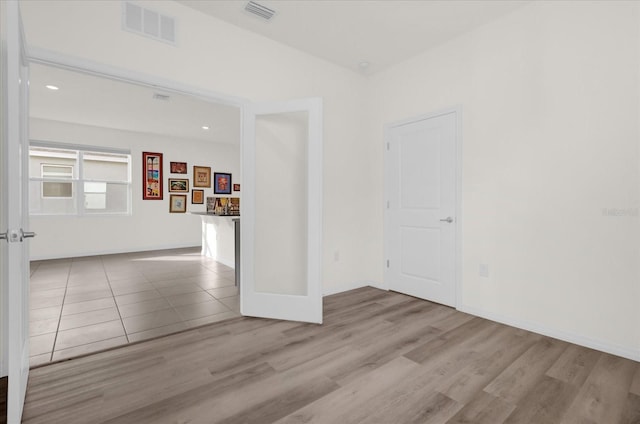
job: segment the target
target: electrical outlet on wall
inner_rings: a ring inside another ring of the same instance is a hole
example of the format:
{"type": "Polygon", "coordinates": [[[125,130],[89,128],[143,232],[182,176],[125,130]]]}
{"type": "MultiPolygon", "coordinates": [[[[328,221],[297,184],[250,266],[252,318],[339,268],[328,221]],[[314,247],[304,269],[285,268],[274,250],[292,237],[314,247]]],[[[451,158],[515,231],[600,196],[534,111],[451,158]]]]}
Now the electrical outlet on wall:
{"type": "Polygon", "coordinates": [[[487,264],[480,264],[479,267],[479,276],[481,277],[488,278],[489,276],[489,265],[487,264]]]}
{"type": "Polygon", "coordinates": [[[334,253],[334,262],[339,262],[340,258],[340,254],[339,250],[335,250],[334,253]]]}

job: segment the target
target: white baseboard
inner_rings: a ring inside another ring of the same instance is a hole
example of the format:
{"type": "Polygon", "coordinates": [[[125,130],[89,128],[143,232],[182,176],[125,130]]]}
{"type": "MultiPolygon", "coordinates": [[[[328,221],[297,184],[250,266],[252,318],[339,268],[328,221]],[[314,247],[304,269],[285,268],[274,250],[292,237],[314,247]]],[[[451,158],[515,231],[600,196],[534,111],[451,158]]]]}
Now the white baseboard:
{"type": "Polygon", "coordinates": [[[334,285],[327,287],[323,287],[323,296],[327,296],[336,294],[368,286],[368,282],[363,281],[361,282],[355,282],[344,284],[334,285]]]}
{"type": "MultiPolygon", "coordinates": [[[[640,361],[640,349],[635,349],[610,343],[605,341],[595,339],[582,335],[564,331],[546,326],[538,323],[514,318],[498,314],[478,308],[465,305],[459,305],[456,309],[462,312],[514,327],[561,340],[636,361],[640,361]]],[[[383,284],[379,284],[369,281],[361,281],[325,287],[323,291],[324,296],[336,294],[351,290],[369,286],[383,290],[389,290],[383,284]]]]}
{"type": "Polygon", "coordinates": [[[113,254],[128,253],[162,250],[186,248],[190,248],[194,247],[201,248],[200,244],[187,243],[189,244],[177,244],[157,246],[151,246],[128,249],[118,249],[106,250],[86,251],[74,253],[43,255],[37,256],[39,255],[30,256],[30,260],[35,261],[57,259],[63,259],[79,257],[96,256],[113,254]]]}
{"type": "Polygon", "coordinates": [[[543,325],[537,323],[497,314],[477,308],[465,305],[460,305],[456,310],[514,327],[522,329],[582,346],[622,357],[636,361],[640,361],[640,350],[626,347],[595,339],[582,335],[564,331],[543,325]]]}
{"type": "Polygon", "coordinates": [[[222,258],[214,258],[216,261],[222,264],[232,268],[235,269],[235,263],[234,259],[222,258]]]}
{"type": "Polygon", "coordinates": [[[368,286],[384,290],[388,289],[379,284],[369,281],[359,281],[357,282],[351,282],[351,283],[335,285],[323,288],[323,296],[327,296],[344,292],[368,286]]]}

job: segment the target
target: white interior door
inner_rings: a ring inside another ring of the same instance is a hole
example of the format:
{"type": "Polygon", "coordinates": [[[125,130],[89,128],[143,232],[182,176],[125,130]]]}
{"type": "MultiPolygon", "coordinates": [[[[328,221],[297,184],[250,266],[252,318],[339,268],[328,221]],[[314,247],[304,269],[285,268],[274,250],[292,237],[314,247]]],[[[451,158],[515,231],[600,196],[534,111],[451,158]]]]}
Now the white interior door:
{"type": "Polygon", "coordinates": [[[456,290],[456,152],[457,111],[452,111],[434,116],[402,123],[389,127],[386,134],[385,189],[386,198],[385,229],[386,266],[385,279],[390,289],[447,305],[455,306],[456,290]]]}
{"type": "Polygon", "coordinates": [[[303,99],[293,101],[247,105],[243,117],[244,126],[242,151],[243,177],[241,244],[241,314],[249,316],[322,323],[322,281],[321,277],[322,235],[322,99],[303,99]]]}
{"type": "Polygon", "coordinates": [[[1,282],[3,300],[2,324],[3,374],[8,376],[7,423],[20,423],[26,390],[29,368],[29,318],[28,314],[29,284],[29,260],[28,243],[24,240],[34,235],[25,231],[28,227],[27,165],[28,141],[28,71],[19,8],[16,0],[1,1],[2,53],[2,114],[1,182],[1,230],[4,240],[0,240],[1,282]]]}

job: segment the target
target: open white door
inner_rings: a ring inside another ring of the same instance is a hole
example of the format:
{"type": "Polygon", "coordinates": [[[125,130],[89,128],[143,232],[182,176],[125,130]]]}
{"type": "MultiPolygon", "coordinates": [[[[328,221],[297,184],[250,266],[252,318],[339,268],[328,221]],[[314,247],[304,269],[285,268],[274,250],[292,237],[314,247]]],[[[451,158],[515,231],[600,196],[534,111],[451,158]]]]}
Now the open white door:
{"type": "Polygon", "coordinates": [[[29,369],[29,319],[28,315],[29,283],[29,258],[28,243],[24,240],[34,235],[25,231],[28,227],[27,165],[28,143],[28,71],[18,2],[14,0],[2,0],[0,4],[0,26],[2,33],[1,79],[2,87],[1,137],[0,210],[0,232],[4,240],[0,240],[0,285],[2,292],[2,360],[3,374],[8,376],[7,422],[13,424],[20,423],[24,403],[29,369]]]}
{"type": "Polygon", "coordinates": [[[321,277],[322,237],[322,100],[315,98],[275,103],[247,105],[244,110],[244,125],[242,151],[243,175],[241,245],[241,314],[249,316],[318,323],[322,323],[322,281],[321,277]]]}

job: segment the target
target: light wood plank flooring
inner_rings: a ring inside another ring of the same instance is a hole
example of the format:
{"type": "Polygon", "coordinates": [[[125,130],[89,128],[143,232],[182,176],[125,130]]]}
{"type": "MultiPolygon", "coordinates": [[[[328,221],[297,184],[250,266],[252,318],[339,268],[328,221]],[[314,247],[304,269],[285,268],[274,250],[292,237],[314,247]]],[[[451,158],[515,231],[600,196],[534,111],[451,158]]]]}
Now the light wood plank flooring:
{"type": "Polygon", "coordinates": [[[581,423],[640,423],[640,363],[624,359],[461,313],[449,308],[396,293],[364,288],[325,298],[323,326],[249,318],[237,318],[149,341],[31,370],[24,414],[24,423],[182,423],[279,423],[381,423],[473,423],[478,424],[523,423],[532,424],[581,423]]]}

